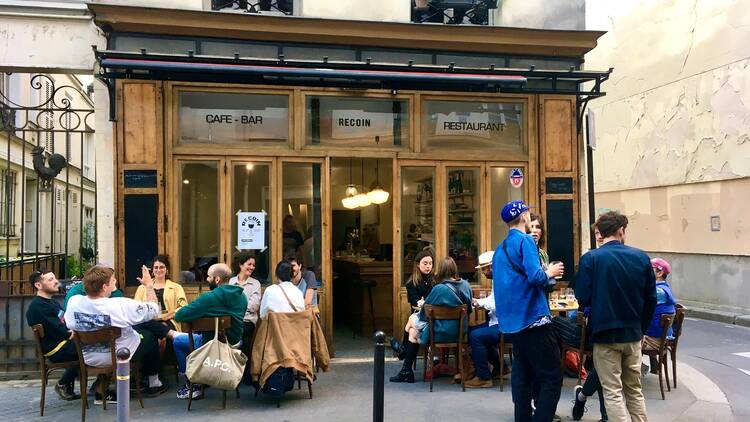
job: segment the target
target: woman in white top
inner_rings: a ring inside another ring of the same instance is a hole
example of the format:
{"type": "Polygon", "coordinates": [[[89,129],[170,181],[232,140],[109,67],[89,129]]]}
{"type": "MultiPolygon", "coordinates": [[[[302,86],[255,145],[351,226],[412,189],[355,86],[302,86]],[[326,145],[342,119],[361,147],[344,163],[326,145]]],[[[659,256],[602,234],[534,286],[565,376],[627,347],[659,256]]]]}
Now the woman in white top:
{"type": "Polygon", "coordinates": [[[305,308],[304,298],[301,291],[291,282],[291,265],[286,261],[281,261],[277,266],[275,271],[277,283],[266,288],[261,301],[260,308],[260,318],[264,319],[268,312],[294,312],[303,311],[305,308]]]}
{"type": "Polygon", "coordinates": [[[238,285],[243,288],[244,293],[248,301],[247,308],[243,318],[244,325],[243,334],[243,338],[251,338],[255,329],[257,322],[261,299],[261,286],[259,281],[251,276],[256,266],[256,258],[252,253],[246,252],[241,252],[235,259],[235,263],[237,270],[237,275],[233,277],[229,280],[229,285],[238,285]]]}

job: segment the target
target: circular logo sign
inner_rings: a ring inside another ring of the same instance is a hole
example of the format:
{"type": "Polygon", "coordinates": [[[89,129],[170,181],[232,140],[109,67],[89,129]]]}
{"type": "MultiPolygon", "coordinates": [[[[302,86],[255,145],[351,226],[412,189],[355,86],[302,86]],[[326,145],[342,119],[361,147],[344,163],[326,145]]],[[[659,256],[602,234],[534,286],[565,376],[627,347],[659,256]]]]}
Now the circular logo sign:
{"type": "Polygon", "coordinates": [[[510,173],[509,179],[510,181],[511,186],[515,188],[520,188],[523,184],[524,177],[523,174],[522,170],[519,168],[513,168],[510,173]]]}

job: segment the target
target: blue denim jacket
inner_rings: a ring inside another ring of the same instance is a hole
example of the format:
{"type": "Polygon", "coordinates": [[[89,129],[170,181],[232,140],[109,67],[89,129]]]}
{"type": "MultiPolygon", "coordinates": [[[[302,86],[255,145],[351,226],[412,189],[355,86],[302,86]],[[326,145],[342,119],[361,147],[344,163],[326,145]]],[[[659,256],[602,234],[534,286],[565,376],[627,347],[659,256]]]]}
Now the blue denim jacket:
{"type": "Polygon", "coordinates": [[[506,333],[516,333],[526,328],[544,316],[550,316],[549,307],[544,289],[548,280],[547,276],[540,264],[538,249],[532,237],[516,229],[511,229],[504,241],[509,257],[526,274],[522,275],[515,271],[507,259],[501,242],[497,247],[493,256],[493,291],[495,299],[497,316],[501,332],[506,333]]]}

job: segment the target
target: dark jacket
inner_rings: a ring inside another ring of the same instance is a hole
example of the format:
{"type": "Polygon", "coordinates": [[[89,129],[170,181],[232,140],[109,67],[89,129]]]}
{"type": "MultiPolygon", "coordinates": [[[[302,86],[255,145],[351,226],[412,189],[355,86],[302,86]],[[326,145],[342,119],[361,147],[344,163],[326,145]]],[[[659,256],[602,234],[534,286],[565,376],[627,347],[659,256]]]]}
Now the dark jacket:
{"type": "Polygon", "coordinates": [[[26,314],[27,323],[30,327],[39,323],[43,326],[45,335],[42,341],[42,351],[46,354],[68,341],[70,336],[70,332],[62,320],[63,316],[63,310],[59,303],[54,299],[47,299],[36,295],[31,301],[26,314]]]}
{"type": "Polygon", "coordinates": [[[641,250],[627,246],[618,241],[610,241],[599,248],[589,251],[581,257],[575,283],[575,294],[581,307],[591,306],[589,326],[593,343],[630,342],[639,340],[649,327],[656,303],[655,276],[648,256],[641,250]]]}
{"type": "Polygon", "coordinates": [[[203,317],[213,317],[230,315],[231,319],[231,325],[226,333],[228,341],[230,345],[236,345],[242,340],[243,328],[243,319],[247,306],[247,300],[242,287],[235,285],[222,284],[214,289],[199,296],[192,302],[180,308],[175,315],[174,320],[178,322],[190,322],[203,317]]]}
{"type": "MultiPolygon", "coordinates": [[[[429,294],[425,299],[425,304],[448,307],[457,307],[464,304],[467,305],[467,314],[472,312],[472,293],[471,288],[466,280],[461,279],[456,281],[451,280],[447,280],[434,286],[429,294]]],[[[454,342],[457,340],[456,335],[458,331],[458,320],[438,320],[434,322],[435,342],[454,342]]],[[[429,328],[425,327],[421,332],[420,343],[426,345],[429,341],[429,328]]],[[[423,307],[419,314],[419,319],[427,323],[428,320],[423,307]]],[[[464,323],[464,330],[468,330],[468,318],[464,323]]]]}
{"type": "Polygon", "coordinates": [[[422,279],[415,284],[411,282],[406,282],[407,299],[412,307],[416,307],[419,300],[423,298],[427,298],[430,293],[432,289],[432,282],[431,277],[426,280],[423,276],[422,279]]]}

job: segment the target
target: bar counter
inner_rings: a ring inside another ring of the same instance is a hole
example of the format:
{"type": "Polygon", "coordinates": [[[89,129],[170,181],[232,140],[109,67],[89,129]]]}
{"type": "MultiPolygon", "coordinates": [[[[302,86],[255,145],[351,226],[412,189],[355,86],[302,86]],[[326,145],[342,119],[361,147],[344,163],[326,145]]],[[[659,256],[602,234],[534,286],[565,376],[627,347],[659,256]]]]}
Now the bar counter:
{"type": "Polygon", "coordinates": [[[346,321],[358,328],[358,333],[369,338],[375,330],[381,330],[388,334],[392,332],[393,311],[392,288],[393,278],[391,261],[375,261],[344,257],[333,259],[333,270],[338,274],[333,290],[335,306],[334,312],[346,312],[346,321]],[[375,327],[372,326],[367,288],[357,286],[357,280],[373,281],[377,284],[372,289],[375,327]]]}

